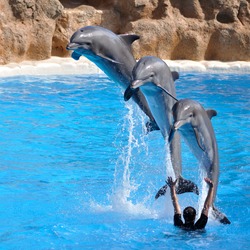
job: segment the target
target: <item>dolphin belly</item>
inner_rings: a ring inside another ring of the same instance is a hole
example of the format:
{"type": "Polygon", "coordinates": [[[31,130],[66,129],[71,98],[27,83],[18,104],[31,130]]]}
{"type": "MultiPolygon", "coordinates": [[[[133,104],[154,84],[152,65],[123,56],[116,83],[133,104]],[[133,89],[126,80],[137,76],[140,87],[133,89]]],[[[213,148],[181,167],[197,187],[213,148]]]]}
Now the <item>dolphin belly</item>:
{"type": "Polygon", "coordinates": [[[170,128],[170,123],[172,122],[170,110],[166,103],[165,104],[165,99],[163,95],[162,91],[160,91],[152,85],[150,86],[145,86],[141,87],[141,90],[145,96],[150,109],[159,128],[164,138],[167,138],[170,128]]]}
{"type": "Polygon", "coordinates": [[[115,82],[120,83],[118,84],[124,88],[122,89],[126,89],[129,85],[131,80],[131,76],[123,69],[123,73],[121,69],[120,70],[121,65],[117,65],[104,59],[97,56],[95,56],[83,55],[91,61],[107,75],[109,79],[115,82]]]}

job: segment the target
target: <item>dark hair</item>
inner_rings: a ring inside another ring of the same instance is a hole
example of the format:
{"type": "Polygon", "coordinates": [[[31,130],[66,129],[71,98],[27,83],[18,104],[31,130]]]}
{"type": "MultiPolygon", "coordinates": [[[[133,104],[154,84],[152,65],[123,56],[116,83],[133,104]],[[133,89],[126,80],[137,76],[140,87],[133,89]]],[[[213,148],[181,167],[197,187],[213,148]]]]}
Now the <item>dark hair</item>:
{"type": "Polygon", "coordinates": [[[195,219],[196,214],[196,210],[194,208],[189,206],[190,207],[186,207],[183,212],[183,216],[186,222],[193,222],[195,219]]]}

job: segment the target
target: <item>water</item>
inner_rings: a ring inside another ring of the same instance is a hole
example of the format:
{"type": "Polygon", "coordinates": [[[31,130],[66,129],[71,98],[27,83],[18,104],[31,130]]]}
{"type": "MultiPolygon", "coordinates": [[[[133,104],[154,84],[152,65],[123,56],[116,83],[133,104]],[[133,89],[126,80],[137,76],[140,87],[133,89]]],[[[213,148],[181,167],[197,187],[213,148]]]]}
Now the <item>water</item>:
{"type": "MultiPolygon", "coordinates": [[[[222,225],[210,218],[205,232],[184,232],[173,226],[173,211],[169,195],[154,201],[154,195],[164,183],[167,173],[164,140],[159,132],[153,132],[146,136],[144,125],[148,119],[133,105],[123,101],[122,90],[103,75],[71,76],[13,77],[0,79],[0,153],[1,157],[0,166],[0,249],[228,249],[249,249],[250,197],[249,179],[250,145],[250,123],[249,119],[250,95],[250,75],[216,75],[184,73],[176,83],[178,98],[194,98],[206,107],[216,109],[219,115],[212,119],[219,147],[220,161],[220,180],[217,196],[216,206],[228,216],[232,225],[222,225]]],[[[187,147],[183,144],[183,176],[199,182],[198,164],[187,147]]],[[[193,194],[184,194],[179,197],[182,208],[187,204],[199,207],[199,198],[193,194]]]]}

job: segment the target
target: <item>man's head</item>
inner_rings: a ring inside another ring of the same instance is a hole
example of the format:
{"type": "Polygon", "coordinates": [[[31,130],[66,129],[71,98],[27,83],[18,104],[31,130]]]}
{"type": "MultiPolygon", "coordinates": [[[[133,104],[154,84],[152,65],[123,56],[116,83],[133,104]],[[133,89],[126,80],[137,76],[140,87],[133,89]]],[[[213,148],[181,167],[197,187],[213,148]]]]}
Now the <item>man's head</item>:
{"type": "Polygon", "coordinates": [[[185,223],[194,223],[196,214],[196,210],[192,207],[188,206],[190,207],[186,207],[183,212],[183,216],[185,221],[185,223]]]}

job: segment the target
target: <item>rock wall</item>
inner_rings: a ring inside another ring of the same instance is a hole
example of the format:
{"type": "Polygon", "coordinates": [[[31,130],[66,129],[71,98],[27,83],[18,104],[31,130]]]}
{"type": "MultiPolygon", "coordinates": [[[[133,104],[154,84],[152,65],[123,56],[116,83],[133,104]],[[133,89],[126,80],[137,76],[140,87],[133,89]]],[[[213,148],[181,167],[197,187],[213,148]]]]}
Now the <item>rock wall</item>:
{"type": "Polygon", "coordinates": [[[0,5],[0,64],[5,64],[11,62],[19,62],[23,60],[40,60],[48,58],[51,56],[52,46],[52,39],[55,31],[56,21],[57,18],[62,15],[63,7],[58,0],[43,0],[39,1],[35,0],[1,0],[0,5]]]}
{"type": "Polygon", "coordinates": [[[68,57],[70,54],[65,47],[74,31],[79,28],[88,25],[100,25],[118,33],[135,33],[141,36],[140,40],[136,41],[133,46],[136,58],[148,55],[155,55],[165,59],[177,60],[177,59],[234,61],[238,60],[250,61],[250,0],[129,0],[123,1],[113,0],[1,0],[0,7],[0,64],[25,60],[39,60],[55,56],[68,57]]]}

